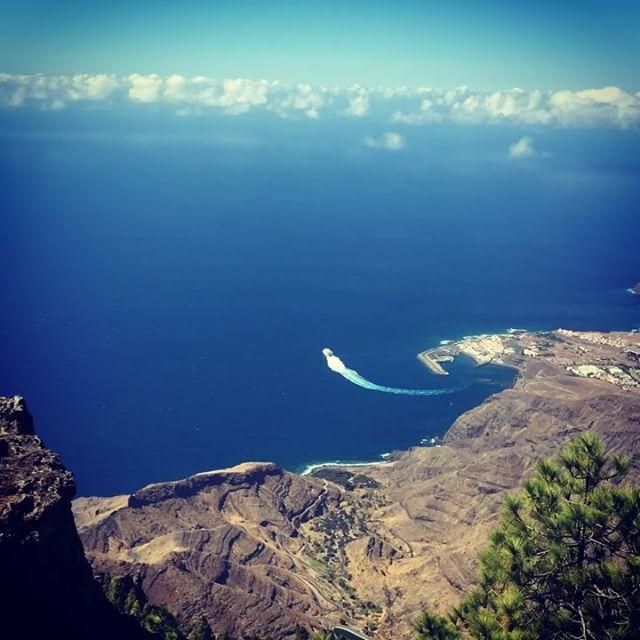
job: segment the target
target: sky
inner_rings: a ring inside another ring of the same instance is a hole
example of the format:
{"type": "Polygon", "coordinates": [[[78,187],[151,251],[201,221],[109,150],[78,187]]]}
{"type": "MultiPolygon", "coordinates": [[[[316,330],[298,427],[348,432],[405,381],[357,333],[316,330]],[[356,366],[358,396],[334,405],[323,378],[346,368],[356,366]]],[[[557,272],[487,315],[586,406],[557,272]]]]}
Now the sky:
{"type": "Polygon", "coordinates": [[[222,0],[211,2],[129,2],[125,1],[103,2],[35,1],[5,2],[0,6],[0,71],[11,74],[150,74],[265,79],[291,84],[301,83],[346,87],[356,83],[372,87],[422,86],[448,88],[464,85],[476,90],[492,91],[517,87],[529,90],[577,90],[615,85],[628,92],[640,91],[640,3],[625,0],[595,1],[482,2],[382,1],[346,1],[222,0]]]}
{"type": "Polygon", "coordinates": [[[361,142],[372,150],[401,151],[406,148],[407,128],[450,123],[472,125],[507,125],[521,128],[508,155],[515,160],[546,156],[536,146],[535,135],[541,127],[638,130],[640,111],[640,3],[617,0],[606,2],[446,2],[397,0],[291,2],[283,0],[195,2],[81,2],[28,0],[0,4],[0,120],[5,129],[14,126],[14,112],[54,112],[71,109],[101,114],[164,114],[170,117],[243,116],[250,113],[285,119],[367,119],[376,124],[361,142]]]}

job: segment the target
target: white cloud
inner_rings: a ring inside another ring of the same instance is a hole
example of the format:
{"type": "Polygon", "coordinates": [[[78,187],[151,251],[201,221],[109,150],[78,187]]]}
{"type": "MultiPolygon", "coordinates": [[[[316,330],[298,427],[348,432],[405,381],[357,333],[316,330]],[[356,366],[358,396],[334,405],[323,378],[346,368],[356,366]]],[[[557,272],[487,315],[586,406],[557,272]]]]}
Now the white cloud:
{"type": "Polygon", "coordinates": [[[320,115],[321,111],[332,103],[332,98],[331,91],[324,87],[315,88],[307,84],[300,84],[291,88],[276,83],[273,90],[272,101],[268,108],[283,117],[290,117],[300,113],[311,119],[317,119],[320,115]]]}
{"type": "Polygon", "coordinates": [[[91,101],[95,102],[108,100],[119,88],[119,81],[114,75],[100,74],[95,75],[79,74],[68,76],[20,75],[0,74],[0,106],[17,107],[38,105],[43,109],[52,110],[61,109],[71,102],[91,101]]]}
{"type": "Polygon", "coordinates": [[[243,113],[258,105],[266,104],[269,87],[269,83],[265,80],[259,80],[257,81],[241,78],[235,79],[225,79],[222,84],[222,91],[216,105],[224,108],[228,113],[235,114],[243,113]]]}
{"type": "Polygon", "coordinates": [[[445,90],[428,87],[369,88],[358,85],[343,89],[305,84],[287,85],[262,79],[232,78],[217,80],[203,76],[187,77],[181,75],[135,74],[125,77],[103,74],[81,74],[66,76],[0,74],[0,107],[54,109],[76,104],[105,102],[167,105],[175,114],[204,114],[216,110],[235,115],[262,108],[283,117],[300,116],[315,119],[324,114],[359,118],[369,116],[397,123],[417,126],[443,122],[466,124],[499,124],[536,126],[629,128],[640,125],[640,92],[630,93],[614,86],[579,90],[544,91],[515,88],[498,91],[475,91],[463,86],[445,90]]]}
{"type": "Polygon", "coordinates": [[[163,95],[167,100],[177,102],[182,102],[186,100],[188,95],[187,84],[186,78],[177,74],[173,74],[166,79],[164,85],[164,90],[163,95]]]}
{"type": "Polygon", "coordinates": [[[73,76],[70,81],[70,85],[67,92],[69,100],[77,101],[84,100],[99,101],[107,99],[119,86],[118,81],[114,75],[101,74],[93,75],[82,74],[73,76]]]}
{"type": "Polygon", "coordinates": [[[55,111],[63,109],[67,106],[66,105],[62,100],[56,99],[47,105],[46,110],[47,110],[55,111]]]}
{"type": "Polygon", "coordinates": [[[530,158],[538,154],[534,148],[533,141],[531,137],[526,136],[521,138],[509,146],[509,157],[516,159],[530,158]]]}
{"type": "Polygon", "coordinates": [[[128,94],[129,99],[135,102],[150,103],[169,103],[181,106],[175,111],[180,115],[201,112],[200,107],[219,108],[232,115],[244,113],[255,107],[267,104],[271,88],[277,84],[262,80],[254,80],[241,78],[225,79],[220,82],[201,76],[197,76],[189,79],[177,74],[163,78],[155,74],[143,76],[134,74],[127,78],[129,83],[128,94]]]}
{"type": "Polygon", "coordinates": [[[640,122],[640,100],[638,94],[632,95],[616,87],[606,87],[599,89],[591,89],[579,91],[559,91],[552,94],[549,98],[549,106],[557,122],[564,125],[581,124],[593,126],[615,124],[622,127],[626,127],[640,122]]]}
{"type": "Polygon", "coordinates": [[[150,103],[157,102],[159,98],[161,89],[164,81],[156,74],[146,75],[133,74],[128,77],[130,84],[128,92],[129,98],[135,102],[150,103]]]}
{"type": "Polygon", "coordinates": [[[474,124],[488,124],[543,125],[565,127],[628,127],[640,124],[640,96],[628,93],[616,87],[578,91],[543,92],[539,90],[527,91],[517,88],[494,92],[471,91],[464,87],[447,91],[431,89],[421,99],[418,108],[397,110],[393,115],[393,121],[415,125],[443,121],[474,124]]]}
{"type": "Polygon", "coordinates": [[[403,136],[395,132],[386,132],[378,137],[373,137],[369,136],[365,137],[364,142],[365,145],[371,148],[383,149],[397,151],[405,148],[406,144],[403,136]]]}
{"type": "Polygon", "coordinates": [[[366,89],[357,86],[352,88],[352,95],[348,96],[349,105],[344,112],[346,115],[354,117],[363,117],[369,113],[370,107],[370,102],[368,93],[366,89]]]}

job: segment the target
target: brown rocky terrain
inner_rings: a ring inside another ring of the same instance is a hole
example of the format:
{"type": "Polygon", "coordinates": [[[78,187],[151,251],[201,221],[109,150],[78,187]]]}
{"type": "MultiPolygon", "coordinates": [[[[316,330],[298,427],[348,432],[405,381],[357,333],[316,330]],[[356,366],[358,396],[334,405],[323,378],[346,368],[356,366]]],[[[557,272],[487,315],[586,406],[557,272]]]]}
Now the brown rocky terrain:
{"type": "Polygon", "coordinates": [[[78,499],[74,502],[75,522],[95,571],[138,576],[150,601],[167,604],[184,624],[203,613],[216,631],[278,638],[291,634],[297,625],[318,629],[342,619],[381,638],[409,636],[409,625],[424,605],[442,609],[457,601],[474,581],[476,555],[496,521],[504,492],[516,488],[540,458],[554,454],[570,438],[588,429],[601,434],[611,449],[631,455],[634,474],[640,466],[640,333],[579,333],[560,330],[547,334],[516,333],[465,340],[425,352],[437,364],[463,354],[482,364],[489,362],[515,367],[519,374],[512,389],[505,390],[460,417],[448,431],[441,447],[417,447],[396,455],[392,462],[364,467],[319,469],[316,478],[296,476],[267,463],[254,463],[148,487],[127,497],[78,499]]]}
{"type": "Polygon", "coordinates": [[[45,448],[35,433],[32,419],[21,397],[0,398],[0,600],[2,612],[0,626],[3,638],[63,638],[67,640],[90,638],[109,640],[116,638],[139,640],[148,637],[136,625],[116,612],[106,600],[100,587],[94,580],[74,524],[71,509],[71,500],[76,490],[72,474],[65,469],[57,455],[45,448]]]}
{"type": "Polygon", "coordinates": [[[305,522],[321,516],[338,503],[340,491],[326,481],[301,477],[287,472],[270,463],[246,463],[229,469],[200,474],[180,481],[150,485],[131,495],[112,498],[82,498],[75,501],[76,521],[95,571],[119,575],[125,573],[136,577],[151,603],[166,603],[186,626],[204,612],[216,632],[226,631],[235,637],[266,634],[281,636],[292,634],[298,626],[310,628],[335,614],[334,588],[319,583],[305,556],[306,542],[299,529],[305,522]]]}

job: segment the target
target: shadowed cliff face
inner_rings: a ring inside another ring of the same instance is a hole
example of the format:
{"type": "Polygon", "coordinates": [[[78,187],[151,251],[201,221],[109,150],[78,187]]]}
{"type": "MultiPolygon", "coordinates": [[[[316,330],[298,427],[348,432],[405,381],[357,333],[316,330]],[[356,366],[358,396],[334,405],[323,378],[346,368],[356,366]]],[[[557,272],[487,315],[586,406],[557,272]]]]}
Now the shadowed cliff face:
{"type": "Polygon", "coordinates": [[[71,511],[71,499],[76,491],[72,474],[65,469],[57,455],[45,448],[34,433],[33,422],[21,397],[0,398],[0,592],[2,637],[31,639],[60,638],[67,640],[93,638],[142,638],[147,637],[111,608],[94,580],[77,534],[71,511]]]}
{"type": "Polygon", "coordinates": [[[75,519],[92,565],[99,571],[139,575],[150,601],[165,604],[186,623],[204,613],[216,631],[229,630],[235,635],[287,636],[299,624],[310,627],[328,626],[341,618],[382,638],[411,637],[410,625],[424,605],[441,610],[455,604],[474,582],[476,556],[497,520],[504,492],[517,488],[540,458],[551,456],[568,440],[586,430],[598,432],[612,450],[631,455],[635,474],[640,464],[640,335],[627,333],[608,334],[561,332],[492,337],[437,348],[441,356],[463,353],[480,362],[497,362],[519,369],[514,388],[501,392],[459,418],[450,429],[441,447],[418,447],[397,455],[390,464],[348,469],[316,479],[296,476],[269,464],[248,464],[175,482],[152,485],[129,496],[80,499],[74,502],[75,519]]]}

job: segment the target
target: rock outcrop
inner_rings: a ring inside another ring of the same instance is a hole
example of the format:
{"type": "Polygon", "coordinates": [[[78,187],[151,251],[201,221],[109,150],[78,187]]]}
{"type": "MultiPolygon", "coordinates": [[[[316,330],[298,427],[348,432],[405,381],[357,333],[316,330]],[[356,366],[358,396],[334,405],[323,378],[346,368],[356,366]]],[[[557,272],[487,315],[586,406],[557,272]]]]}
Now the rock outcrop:
{"type": "Polygon", "coordinates": [[[203,613],[216,631],[279,638],[291,635],[297,625],[312,629],[330,625],[340,618],[383,639],[411,636],[410,625],[424,605],[441,610],[457,602],[475,581],[475,557],[497,520],[504,492],[517,488],[540,458],[554,455],[567,440],[586,430],[598,432],[611,449],[631,455],[634,474],[640,464],[640,333],[582,333],[561,330],[536,334],[516,332],[461,341],[428,352],[442,364],[462,353],[480,364],[493,362],[518,369],[515,385],[461,416],[450,428],[441,446],[414,447],[387,464],[319,471],[320,478],[298,477],[269,464],[251,464],[145,488],[128,497],[79,499],[73,503],[77,524],[91,563],[98,572],[135,574],[151,602],[166,603],[184,624],[203,613]]]}
{"type": "Polygon", "coordinates": [[[60,638],[67,640],[128,638],[135,639],[147,637],[131,621],[119,615],[106,600],[87,563],[71,512],[71,500],[76,490],[72,474],[65,469],[57,455],[44,447],[34,432],[33,421],[21,397],[0,398],[0,596],[2,637],[31,639],[60,638]]]}

